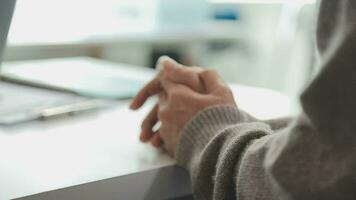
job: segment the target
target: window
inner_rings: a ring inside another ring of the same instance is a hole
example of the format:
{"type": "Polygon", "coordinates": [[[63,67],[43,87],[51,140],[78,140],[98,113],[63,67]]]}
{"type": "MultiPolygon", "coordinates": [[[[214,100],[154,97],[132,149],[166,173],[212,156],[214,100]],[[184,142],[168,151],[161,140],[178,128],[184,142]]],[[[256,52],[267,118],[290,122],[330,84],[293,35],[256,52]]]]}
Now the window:
{"type": "Polygon", "coordinates": [[[121,31],[130,32],[144,31],[153,28],[155,17],[156,0],[147,0],[143,1],[137,0],[93,0],[89,1],[85,0],[59,0],[55,1],[41,0],[33,0],[29,1],[18,1],[9,37],[9,43],[12,44],[62,43],[88,39],[100,35],[112,35],[121,31]]]}

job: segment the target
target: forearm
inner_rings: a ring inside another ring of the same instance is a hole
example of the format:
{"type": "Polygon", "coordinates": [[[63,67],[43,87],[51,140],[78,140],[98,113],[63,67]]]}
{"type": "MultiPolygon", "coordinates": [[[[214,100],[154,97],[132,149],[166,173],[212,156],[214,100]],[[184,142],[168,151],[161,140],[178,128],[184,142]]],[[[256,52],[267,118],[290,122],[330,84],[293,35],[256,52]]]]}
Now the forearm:
{"type": "Polygon", "coordinates": [[[176,157],[178,164],[184,167],[190,171],[192,177],[194,193],[197,199],[213,199],[213,197],[217,199],[231,199],[231,196],[235,196],[235,187],[234,178],[238,173],[238,164],[241,160],[245,151],[252,141],[272,133],[269,125],[254,120],[251,122],[251,117],[233,107],[226,107],[212,107],[207,109],[200,113],[187,125],[183,131],[182,137],[179,142],[176,157]]]}
{"type": "MultiPolygon", "coordinates": [[[[303,116],[297,119],[286,128],[274,132],[269,125],[261,122],[249,122],[241,116],[238,110],[230,107],[214,107],[203,111],[190,122],[184,130],[178,146],[176,157],[179,164],[190,171],[196,199],[273,199],[316,199],[342,193],[342,191],[351,192],[351,188],[355,175],[354,169],[356,163],[352,155],[356,155],[356,150],[353,145],[346,146],[342,149],[335,145],[323,140],[323,135],[315,130],[308,119],[303,116]],[[352,156],[340,156],[345,148],[352,156]]],[[[344,194],[343,198],[348,199],[344,194]]]]}

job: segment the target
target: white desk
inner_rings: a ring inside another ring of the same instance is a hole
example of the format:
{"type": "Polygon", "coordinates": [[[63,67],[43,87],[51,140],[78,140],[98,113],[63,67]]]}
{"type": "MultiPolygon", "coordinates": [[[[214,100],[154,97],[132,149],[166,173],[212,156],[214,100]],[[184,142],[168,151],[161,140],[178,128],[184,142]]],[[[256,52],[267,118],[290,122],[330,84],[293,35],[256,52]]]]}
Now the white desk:
{"type": "MultiPolygon", "coordinates": [[[[32,199],[49,199],[53,198],[60,199],[104,199],[100,194],[106,194],[105,198],[130,199],[166,199],[189,194],[189,178],[183,171],[173,166],[175,162],[165,154],[149,145],[143,145],[138,141],[139,125],[150,105],[146,106],[138,112],[132,112],[128,110],[127,103],[122,103],[110,110],[105,110],[92,114],[41,122],[33,122],[12,127],[0,127],[0,199],[6,199],[26,196],[62,188],[69,188],[49,193],[45,196],[37,196],[32,199]],[[104,179],[108,180],[87,184],[86,183],[92,182],[104,179]],[[85,184],[79,187],[71,187],[79,184],[85,184]]],[[[239,106],[260,118],[280,117],[289,114],[289,100],[281,94],[267,90],[240,86],[233,86],[239,106]],[[263,98],[264,105],[260,105],[263,98]]]]}

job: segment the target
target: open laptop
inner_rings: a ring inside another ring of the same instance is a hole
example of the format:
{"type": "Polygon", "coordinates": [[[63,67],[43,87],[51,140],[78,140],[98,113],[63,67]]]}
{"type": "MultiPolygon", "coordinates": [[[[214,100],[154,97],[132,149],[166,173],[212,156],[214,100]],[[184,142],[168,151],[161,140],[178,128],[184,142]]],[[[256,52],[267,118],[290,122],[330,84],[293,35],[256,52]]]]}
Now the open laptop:
{"type": "MultiPolygon", "coordinates": [[[[61,61],[50,62],[46,61],[31,61],[31,65],[26,64],[16,65],[7,64],[6,66],[1,66],[3,56],[11,20],[16,2],[16,0],[1,0],[0,3],[0,124],[12,124],[18,122],[27,121],[32,118],[36,118],[39,116],[33,115],[40,110],[75,103],[74,107],[79,102],[85,102],[94,99],[122,99],[132,97],[144,84],[149,77],[136,77],[135,73],[128,74],[109,64],[103,66],[103,62],[95,64],[95,60],[87,58],[85,63],[83,60],[76,62],[74,58],[71,62],[61,61]]],[[[84,108],[95,106],[91,104],[85,103],[84,108]]],[[[67,110],[68,106],[63,108],[67,110]]],[[[79,106],[83,108],[83,104],[79,106]]]]}
{"type": "MultiPolygon", "coordinates": [[[[20,65],[2,66],[0,74],[0,78],[5,81],[28,85],[43,88],[72,93],[88,97],[110,99],[125,99],[130,98],[135,95],[138,91],[145,83],[148,77],[131,76],[121,70],[116,70],[113,68],[120,68],[120,64],[116,64],[118,67],[109,64],[101,63],[93,65],[89,62],[83,63],[75,62],[73,63],[63,62],[64,59],[51,59],[55,62],[36,62],[36,66],[24,65],[22,61],[20,65]]],[[[1,4],[2,23],[1,28],[1,39],[0,43],[2,51],[0,53],[2,53],[6,36],[8,31],[9,24],[15,1],[2,1],[1,4]],[[10,4],[12,5],[2,6],[2,4],[10,4]]],[[[135,66],[131,66],[125,65],[126,68],[135,68],[135,66]]],[[[21,4],[22,2],[18,0],[17,4],[21,4]]]]}
{"type": "Polygon", "coordinates": [[[14,0],[3,0],[1,1],[0,2],[0,64],[2,59],[2,58],[6,40],[10,24],[14,9],[14,8],[16,1],[14,0]]]}
{"type": "MultiPolygon", "coordinates": [[[[11,83],[1,80],[0,81],[0,125],[10,125],[36,119],[41,116],[44,112],[51,108],[62,108],[70,108],[67,106],[73,106],[80,103],[88,102],[88,99],[71,94],[54,91],[40,89],[33,87],[11,83]]],[[[11,20],[16,2],[15,0],[1,0],[0,3],[0,67],[2,62],[3,54],[6,45],[6,41],[11,20]]]]}

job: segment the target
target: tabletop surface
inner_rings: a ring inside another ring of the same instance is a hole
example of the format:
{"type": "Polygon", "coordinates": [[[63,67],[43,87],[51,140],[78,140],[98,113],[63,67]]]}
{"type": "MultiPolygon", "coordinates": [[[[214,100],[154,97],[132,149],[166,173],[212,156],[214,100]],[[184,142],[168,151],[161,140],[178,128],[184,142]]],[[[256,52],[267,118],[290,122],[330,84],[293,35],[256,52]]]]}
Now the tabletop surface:
{"type": "MultiPolygon", "coordinates": [[[[88,114],[46,121],[36,121],[11,127],[0,127],[0,199],[15,198],[96,181],[116,177],[124,177],[131,174],[140,173],[156,169],[161,169],[174,166],[176,162],[160,150],[155,149],[149,145],[140,143],[138,139],[140,124],[143,118],[153,104],[153,100],[137,112],[133,112],[128,109],[128,102],[122,101],[108,109],[88,114]]],[[[289,100],[286,96],[270,90],[244,86],[232,85],[235,97],[239,106],[259,118],[264,119],[284,116],[289,114],[289,100]]]]}

